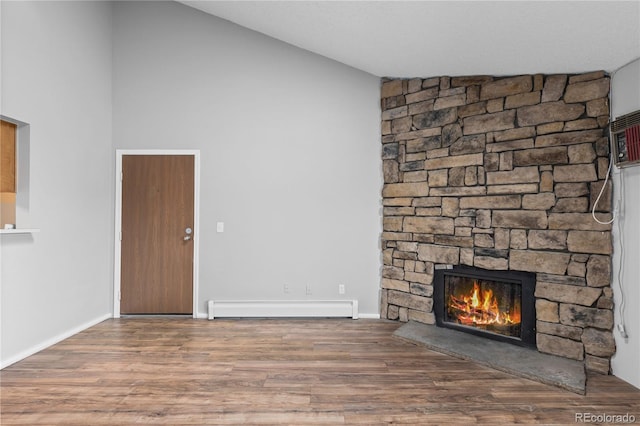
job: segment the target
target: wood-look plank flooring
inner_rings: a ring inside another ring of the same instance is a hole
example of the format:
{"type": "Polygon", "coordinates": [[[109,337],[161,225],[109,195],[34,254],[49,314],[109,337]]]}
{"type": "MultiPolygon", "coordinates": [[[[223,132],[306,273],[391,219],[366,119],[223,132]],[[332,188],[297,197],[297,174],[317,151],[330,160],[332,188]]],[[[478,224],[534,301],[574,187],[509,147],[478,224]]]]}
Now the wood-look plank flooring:
{"type": "Polygon", "coordinates": [[[319,319],[196,320],[180,318],[128,318],[106,321],[0,371],[1,387],[0,424],[5,425],[112,425],[145,424],[195,425],[216,424],[330,424],[364,424],[368,425],[405,424],[433,425],[440,424],[575,424],[576,413],[619,415],[630,414],[640,423],[640,390],[612,376],[589,376],[586,397],[524,379],[431,351],[391,336],[401,323],[382,320],[319,319]]]}

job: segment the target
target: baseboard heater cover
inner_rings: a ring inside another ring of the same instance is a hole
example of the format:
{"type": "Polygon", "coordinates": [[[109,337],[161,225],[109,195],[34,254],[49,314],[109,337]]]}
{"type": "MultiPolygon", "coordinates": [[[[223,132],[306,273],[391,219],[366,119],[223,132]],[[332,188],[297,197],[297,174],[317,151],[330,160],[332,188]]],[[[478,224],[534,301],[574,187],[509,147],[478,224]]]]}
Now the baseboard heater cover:
{"type": "Polygon", "coordinates": [[[208,319],[212,319],[226,317],[262,317],[266,318],[271,317],[345,317],[358,319],[358,300],[307,301],[225,301],[209,300],[207,305],[208,309],[208,319]]]}

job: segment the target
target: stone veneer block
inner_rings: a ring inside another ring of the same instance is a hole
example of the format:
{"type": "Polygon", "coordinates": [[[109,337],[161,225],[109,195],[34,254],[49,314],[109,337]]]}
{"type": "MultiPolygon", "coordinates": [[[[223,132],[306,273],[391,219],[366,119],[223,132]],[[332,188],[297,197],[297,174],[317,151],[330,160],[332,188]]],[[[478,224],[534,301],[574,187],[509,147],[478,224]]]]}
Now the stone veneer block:
{"type": "Polygon", "coordinates": [[[543,251],[521,250],[510,250],[509,265],[511,270],[534,272],[543,272],[560,275],[565,274],[571,255],[567,253],[543,251]]]}
{"type": "Polygon", "coordinates": [[[586,281],[588,286],[593,287],[606,287],[610,285],[611,269],[611,259],[609,256],[591,255],[586,265],[586,281]]]}
{"type": "Polygon", "coordinates": [[[487,112],[486,107],[486,101],[478,102],[458,107],[458,118],[462,118],[484,114],[487,112]]]}
{"type": "Polygon", "coordinates": [[[405,272],[405,276],[404,279],[413,283],[417,283],[421,284],[428,285],[432,284],[433,280],[433,274],[429,274],[414,272],[405,272]]]}
{"type": "Polygon", "coordinates": [[[536,136],[536,132],[535,127],[520,127],[516,128],[498,132],[493,132],[493,139],[497,142],[501,142],[532,138],[536,136]]]}
{"type": "Polygon", "coordinates": [[[515,110],[509,110],[491,114],[477,115],[469,117],[463,119],[463,131],[464,135],[484,133],[514,128],[515,110]]]}
{"type": "Polygon", "coordinates": [[[407,241],[411,240],[412,236],[410,233],[394,232],[383,232],[380,238],[384,241],[407,241]]]}
{"type": "Polygon", "coordinates": [[[593,148],[593,144],[588,143],[586,144],[582,144],[572,145],[568,147],[568,153],[571,164],[586,163],[593,163],[597,156],[593,148]]]}
{"type": "Polygon", "coordinates": [[[603,78],[601,79],[570,84],[566,87],[566,91],[564,97],[564,101],[568,103],[577,102],[584,102],[600,98],[604,98],[608,95],[610,83],[609,78],[603,78]]]}
{"type": "Polygon", "coordinates": [[[583,165],[570,165],[556,166],[554,167],[553,176],[555,182],[590,182],[598,180],[594,164],[585,164],[583,165]]]}
{"type": "Polygon", "coordinates": [[[538,333],[536,339],[537,347],[541,352],[577,360],[584,360],[583,346],[582,343],[556,336],[554,336],[538,333]]]}
{"type": "Polygon", "coordinates": [[[445,97],[441,97],[436,100],[434,104],[434,110],[438,110],[441,109],[465,105],[466,101],[466,94],[459,94],[457,95],[449,96],[445,97]]]}
{"type": "Polygon", "coordinates": [[[428,185],[424,182],[419,182],[417,183],[402,183],[386,184],[383,189],[382,196],[392,198],[399,197],[420,197],[429,195],[429,189],[428,185]]]}
{"type": "MultiPolygon", "coordinates": [[[[548,221],[549,229],[578,230],[607,231],[611,230],[611,225],[606,225],[600,224],[595,221],[590,213],[550,213],[548,216],[548,221]]],[[[604,214],[599,216],[602,221],[607,221],[611,219],[611,214],[604,214]]]]}
{"type": "Polygon", "coordinates": [[[516,195],[505,195],[503,196],[493,196],[471,197],[465,197],[460,199],[460,209],[490,209],[492,208],[497,209],[513,209],[520,208],[521,204],[520,196],[516,195]]]}
{"type": "Polygon", "coordinates": [[[549,192],[550,193],[528,194],[523,196],[522,201],[522,208],[526,210],[548,210],[553,207],[556,203],[556,198],[554,194],[549,192]]]}
{"type": "Polygon", "coordinates": [[[537,299],[535,302],[536,317],[537,321],[543,321],[549,323],[559,323],[559,307],[558,303],[542,299],[537,299]]]}
{"type": "Polygon", "coordinates": [[[413,124],[417,130],[418,129],[440,127],[455,122],[457,118],[457,112],[455,107],[449,108],[431,111],[416,115],[413,118],[413,124]]]}
{"type": "Polygon", "coordinates": [[[484,152],[485,148],[486,139],[485,135],[472,135],[468,136],[461,137],[449,147],[449,154],[453,156],[458,155],[468,154],[475,153],[484,152]]]}
{"type": "Polygon", "coordinates": [[[567,75],[553,75],[547,76],[543,89],[541,101],[546,102],[558,101],[563,95],[567,80],[567,75]]]}
{"type": "Polygon", "coordinates": [[[597,71],[594,71],[586,73],[579,74],[569,77],[569,84],[571,84],[588,81],[600,79],[605,77],[605,72],[601,70],[597,71]]]}
{"type": "Polygon", "coordinates": [[[602,374],[607,376],[610,372],[610,365],[609,358],[602,358],[587,354],[585,357],[585,367],[587,371],[602,374]]]}
{"type": "Polygon", "coordinates": [[[403,84],[402,80],[393,80],[382,83],[381,92],[381,98],[385,98],[393,96],[401,95],[403,90],[403,84]]]}
{"type": "Polygon", "coordinates": [[[572,252],[577,253],[587,253],[612,254],[612,246],[611,233],[609,232],[595,231],[569,231],[567,242],[568,249],[572,252]]]}
{"type": "Polygon", "coordinates": [[[537,166],[532,166],[530,167],[519,167],[515,168],[511,171],[507,171],[487,172],[486,181],[487,185],[501,185],[508,184],[531,183],[536,183],[540,181],[540,177],[537,166]]]}
{"type": "Polygon", "coordinates": [[[610,330],[613,326],[613,311],[606,309],[591,308],[572,304],[560,304],[559,309],[561,323],[566,325],[582,327],[594,327],[603,330],[610,330]]]}
{"type": "Polygon", "coordinates": [[[510,141],[491,143],[486,145],[486,151],[489,153],[498,153],[506,151],[511,151],[532,148],[534,147],[534,139],[530,138],[525,139],[511,140],[510,141]]]}
{"type": "Polygon", "coordinates": [[[566,145],[595,142],[602,137],[603,132],[601,128],[596,130],[587,130],[571,132],[550,134],[536,137],[535,146],[537,148],[551,146],[566,145]]]}
{"type": "Polygon", "coordinates": [[[487,187],[487,195],[510,194],[521,194],[536,193],[538,190],[538,185],[534,183],[532,184],[522,184],[500,185],[494,185],[487,187]]]}
{"type": "Polygon", "coordinates": [[[508,259],[491,257],[487,256],[475,256],[474,258],[473,265],[480,268],[492,270],[509,270],[508,263],[508,259]]]}
{"type": "Polygon", "coordinates": [[[403,218],[401,217],[385,217],[383,220],[383,229],[386,231],[401,231],[402,229],[402,224],[403,218]]]}
{"type": "Polygon", "coordinates": [[[523,93],[521,94],[508,96],[505,100],[505,109],[511,109],[520,107],[525,106],[535,105],[540,103],[541,95],[541,91],[533,91],[535,92],[523,93]]]}
{"type": "Polygon", "coordinates": [[[567,246],[567,231],[551,230],[530,230],[528,238],[528,247],[535,250],[544,250],[548,249],[553,250],[564,250],[567,246]]]}
{"type": "Polygon", "coordinates": [[[510,228],[533,229],[547,229],[547,216],[544,211],[530,210],[532,211],[516,210],[494,210],[492,216],[492,227],[497,228],[510,228]]]}
{"type": "Polygon", "coordinates": [[[460,248],[456,247],[445,246],[430,244],[420,244],[418,248],[418,259],[440,264],[451,264],[453,265],[458,264],[460,253],[460,248]]]}
{"type": "Polygon", "coordinates": [[[580,197],[578,198],[565,198],[559,199],[553,209],[554,212],[588,212],[588,199],[585,197],[580,197]]]}
{"type": "Polygon", "coordinates": [[[407,104],[412,104],[423,101],[431,99],[435,99],[438,95],[438,87],[434,87],[414,93],[406,95],[406,100],[407,104]]]}
{"type": "Polygon", "coordinates": [[[406,307],[410,309],[414,309],[427,312],[432,312],[433,300],[434,299],[393,290],[387,290],[387,300],[389,304],[406,307]]]}
{"type": "Polygon", "coordinates": [[[569,303],[573,303],[589,307],[597,301],[601,294],[601,289],[589,287],[570,286],[543,282],[536,283],[535,296],[541,298],[556,302],[569,303]]]}
{"type": "Polygon", "coordinates": [[[582,335],[582,340],[587,354],[603,357],[604,356],[608,357],[614,354],[616,346],[613,336],[610,332],[598,330],[593,328],[586,328],[582,335]]]}
{"type": "Polygon", "coordinates": [[[573,340],[580,341],[583,329],[579,327],[568,326],[556,323],[559,318],[557,312],[557,306],[556,309],[556,322],[547,322],[539,320],[536,323],[536,330],[540,333],[568,338],[573,340]]]}
{"type": "Polygon", "coordinates": [[[447,168],[462,167],[477,165],[483,165],[483,157],[482,153],[476,153],[474,154],[470,154],[446,157],[431,159],[425,161],[425,167],[427,170],[431,170],[447,168]]]}
{"type": "Polygon", "coordinates": [[[530,149],[515,151],[513,161],[514,166],[527,166],[566,164],[569,162],[567,146],[555,146],[546,148],[530,149]]]}
{"type": "Polygon", "coordinates": [[[407,132],[401,133],[394,135],[394,140],[397,141],[413,140],[413,139],[430,137],[437,136],[441,135],[441,128],[437,127],[438,128],[430,128],[418,130],[414,130],[407,132]]]}
{"type": "Polygon", "coordinates": [[[609,107],[608,98],[601,98],[599,99],[592,100],[586,103],[587,116],[594,117],[604,116],[609,114],[609,107]]]}
{"type": "Polygon", "coordinates": [[[434,312],[428,312],[420,311],[412,309],[408,309],[408,321],[414,321],[425,324],[432,325],[436,323],[435,316],[434,312]]]}
{"type": "Polygon", "coordinates": [[[579,197],[584,196],[590,194],[586,183],[559,183],[555,185],[555,192],[557,197],[562,198],[566,198],[579,197]]]}
{"type": "Polygon", "coordinates": [[[405,292],[409,292],[410,289],[408,281],[399,280],[395,279],[383,278],[382,281],[382,288],[387,289],[396,290],[405,292]]]}
{"type": "Polygon", "coordinates": [[[396,118],[403,117],[407,116],[408,109],[406,105],[386,110],[382,112],[382,120],[391,120],[396,118]]]}
{"type": "Polygon", "coordinates": [[[482,195],[486,194],[487,188],[482,186],[475,186],[471,187],[447,187],[431,188],[430,192],[430,196],[467,196],[482,195]]]}
{"type": "Polygon", "coordinates": [[[586,118],[568,122],[565,125],[563,131],[572,131],[598,128],[598,121],[594,118],[586,118]]]}
{"type": "Polygon", "coordinates": [[[529,92],[533,89],[532,76],[518,76],[514,77],[503,78],[485,83],[481,85],[480,99],[483,100],[498,98],[521,93],[529,92]]]}
{"type": "Polygon", "coordinates": [[[560,101],[558,102],[550,102],[537,105],[522,107],[517,110],[518,125],[521,127],[529,126],[558,121],[570,121],[579,118],[584,112],[586,107],[581,104],[574,104],[570,105],[560,101]]]}
{"type": "Polygon", "coordinates": [[[431,285],[426,285],[418,283],[411,283],[410,288],[410,293],[419,295],[427,297],[431,297],[433,294],[433,286],[431,285]]]}
{"type": "Polygon", "coordinates": [[[457,77],[451,77],[451,87],[468,86],[476,86],[493,80],[494,78],[491,76],[461,76],[457,77]]]}
{"type": "Polygon", "coordinates": [[[406,217],[404,220],[403,231],[408,232],[432,234],[437,234],[454,235],[454,221],[452,218],[438,217],[428,217],[406,217]]]}

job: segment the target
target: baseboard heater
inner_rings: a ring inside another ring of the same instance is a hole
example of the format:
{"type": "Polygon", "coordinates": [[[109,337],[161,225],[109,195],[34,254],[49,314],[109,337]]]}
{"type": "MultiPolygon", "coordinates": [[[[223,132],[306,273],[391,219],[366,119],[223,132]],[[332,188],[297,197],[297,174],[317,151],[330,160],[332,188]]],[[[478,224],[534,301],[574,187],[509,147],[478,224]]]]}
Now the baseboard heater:
{"type": "Polygon", "coordinates": [[[208,319],[227,317],[262,317],[266,318],[273,317],[344,317],[358,319],[358,300],[307,301],[228,301],[208,300],[208,319]]]}

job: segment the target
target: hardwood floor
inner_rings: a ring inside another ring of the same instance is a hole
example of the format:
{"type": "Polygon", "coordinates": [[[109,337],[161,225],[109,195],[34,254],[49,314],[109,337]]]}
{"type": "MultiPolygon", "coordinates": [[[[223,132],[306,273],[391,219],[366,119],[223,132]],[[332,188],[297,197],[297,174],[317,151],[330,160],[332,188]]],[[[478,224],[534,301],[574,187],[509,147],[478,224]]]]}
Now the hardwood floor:
{"type": "Polygon", "coordinates": [[[199,424],[364,424],[368,425],[399,424],[575,424],[576,413],[632,415],[640,422],[640,391],[612,376],[589,376],[586,397],[433,352],[391,336],[402,323],[379,320],[324,319],[318,320],[200,320],[173,318],[129,318],[106,321],[1,371],[1,424],[53,425],[199,424]]]}

